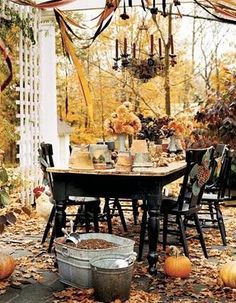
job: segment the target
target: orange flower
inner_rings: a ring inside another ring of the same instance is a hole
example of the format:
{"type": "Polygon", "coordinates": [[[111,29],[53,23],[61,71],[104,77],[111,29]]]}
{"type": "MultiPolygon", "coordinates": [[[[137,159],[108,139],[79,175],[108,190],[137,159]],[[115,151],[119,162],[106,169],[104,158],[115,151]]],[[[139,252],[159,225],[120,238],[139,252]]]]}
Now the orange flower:
{"type": "Polygon", "coordinates": [[[123,132],[127,134],[132,135],[134,134],[134,128],[130,125],[124,125],[123,128],[123,132]]]}
{"type": "Polygon", "coordinates": [[[116,112],[118,116],[122,116],[128,114],[129,113],[127,107],[123,106],[125,105],[121,105],[117,108],[116,112]]]}
{"type": "Polygon", "coordinates": [[[175,134],[180,135],[183,133],[184,129],[184,128],[179,122],[175,121],[171,121],[168,125],[168,128],[174,130],[175,132],[175,134]]]}
{"type": "Polygon", "coordinates": [[[114,130],[116,134],[124,133],[124,125],[123,121],[117,120],[115,124],[114,125],[114,130]]]}
{"type": "Polygon", "coordinates": [[[136,116],[134,115],[132,123],[133,129],[134,127],[135,133],[136,133],[140,131],[141,131],[142,125],[140,119],[136,116]]]}
{"type": "Polygon", "coordinates": [[[123,104],[118,107],[115,113],[112,113],[111,118],[104,121],[104,128],[107,134],[118,134],[123,133],[130,134],[134,134],[140,131],[141,129],[141,122],[137,116],[131,111],[133,105],[129,102],[124,102],[123,104]]]}

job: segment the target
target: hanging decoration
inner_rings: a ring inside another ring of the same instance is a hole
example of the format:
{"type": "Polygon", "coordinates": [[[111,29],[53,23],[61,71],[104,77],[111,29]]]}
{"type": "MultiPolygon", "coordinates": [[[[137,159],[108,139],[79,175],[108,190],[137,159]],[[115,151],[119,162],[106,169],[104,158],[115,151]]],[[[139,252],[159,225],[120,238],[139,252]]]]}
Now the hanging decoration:
{"type": "MultiPolygon", "coordinates": [[[[0,92],[2,92],[10,83],[13,77],[13,69],[11,59],[11,48],[6,43],[11,40],[13,45],[17,35],[21,30],[23,37],[29,39],[34,45],[35,41],[32,26],[32,22],[31,18],[22,16],[14,10],[8,7],[4,1],[1,1],[0,6],[0,21],[1,27],[0,34],[1,38],[0,39],[0,55],[5,62],[8,69],[6,79],[0,85],[0,92]]],[[[5,71],[3,71],[3,72],[5,76],[5,71]]]]}
{"type": "MultiPolygon", "coordinates": [[[[121,0],[106,0],[105,7],[101,14],[97,17],[99,20],[97,24],[98,28],[93,37],[92,38],[93,42],[97,37],[97,36],[103,32],[107,27],[109,25],[116,10],[119,7],[121,0]]],[[[158,11],[155,0],[152,1],[152,6],[150,6],[150,0],[141,0],[142,7],[145,11],[149,9],[152,15],[157,15],[158,11]]],[[[129,19],[129,15],[127,14],[126,7],[126,2],[127,0],[123,0],[123,13],[119,16],[124,20],[129,19]]],[[[166,0],[162,0],[162,11],[159,12],[165,17],[167,16],[166,7],[166,0]]],[[[177,0],[173,0],[173,2],[175,6],[180,5],[180,2],[177,0]]],[[[129,8],[133,6],[132,0],[128,0],[128,4],[129,8]]]]}
{"type": "Polygon", "coordinates": [[[48,1],[44,1],[40,3],[35,3],[35,1],[29,0],[9,0],[12,2],[16,3],[20,5],[26,5],[34,7],[40,9],[54,8],[68,4],[69,4],[76,1],[77,0],[57,0],[53,1],[53,0],[48,1]]]}
{"type": "Polygon", "coordinates": [[[106,0],[105,7],[101,14],[97,17],[94,19],[99,18],[98,22],[97,23],[97,27],[98,27],[93,37],[92,38],[93,42],[105,29],[110,23],[112,19],[114,13],[118,7],[121,1],[122,0],[106,0]],[[110,17],[108,20],[106,19],[109,17],[110,17]],[[107,22],[104,24],[105,20],[107,22]]]}
{"type": "Polygon", "coordinates": [[[124,3],[123,6],[123,13],[120,15],[121,19],[125,20],[129,19],[129,16],[126,11],[126,7],[125,0],[122,2],[124,3]]]}
{"type": "Polygon", "coordinates": [[[13,76],[12,65],[11,59],[8,52],[6,47],[3,41],[0,38],[0,50],[3,57],[8,67],[9,71],[9,73],[5,80],[0,85],[0,94],[7,86],[11,81],[13,76]]]}
{"type": "MultiPolygon", "coordinates": [[[[150,53],[148,58],[140,64],[141,60],[138,64],[136,58],[131,59],[130,54],[127,53],[127,47],[121,55],[121,62],[123,67],[133,66],[132,72],[139,78],[141,74],[141,79],[149,79],[160,73],[162,66],[162,60],[161,46],[159,46],[158,58],[150,53]]],[[[236,24],[236,4],[235,0],[193,0],[197,4],[210,14],[220,21],[229,23],[236,24]]],[[[114,14],[121,2],[121,0],[105,0],[105,5],[102,13],[98,16],[97,29],[90,41],[94,41],[109,25],[112,20],[114,14]]],[[[54,0],[42,1],[39,3],[35,3],[35,1],[29,0],[8,0],[14,3],[21,5],[31,6],[38,9],[48,9],[55,8],[75,2],[77,0],[54,0]]],[[[167,0],[161,0],[161,8],[159,9],[155,0],[140,0],[143,9],[151,12],[154,21],[156,22],[156,15],[159,13],[165,17],[167,16],[166,8],[167,0]]],[[[70,25],[79,26],[77,27],[84,28],[72,19],[67,17],[65,13],[61,10],[60,15],[65,27],[65,33],[74,35],[76,38],[81,39],[71,30],[70,25]]],[[[129,18],[126,8],[133,6],[133,0],[123,0],[124,13],[120,16],[125,20],[129,18]]],[[[170,55],[171,59],[171,64],[173,67],[176,63],[175,55],[172,48],[170,55]]],[[[114,70],[118,68],[118,62],[120,59],[118,55],[115,58],[114,70]]],[[[179,0],[173,0],[173,4],[176,6],[179,13],[178,6],[181,4],[179,0]]],[[[133,54],[136,54],[136,46],[133,44],[133,54]]],[[[11,74],[10,62],[8,62],[8,66],[11,74]]],[[[171,37],[172,41],[170,41],[172,47],[173,45],[173,37],[171,37]]],[[[70,39],[71,44],[73,45],[73,43],[70,39]]],[[[1,51],[3,53],[2,48],[1,51]]]]}
{"type": "Polygon", "coordinates": [[[202,1],[198,0],[194,0],[194,2],[211,15],[220,21],[227,23],[234,24],[236,24],[236,1],[234,0],[204,0],[202,1]]]}
{"type": "Polygon", "coordinates": [[[87,109],[90,128],[94,123],[93,114],[93,100],[91,92],[88,83],[87,78],[86,80],[84,69],[82,64],[78,57],[77,57],[75,48],[71,38],[68,33],[66,24],[61,13],[57,8],[56,10],[54,10],[56,18],[57,21],[60,28],[62,41],[64,49],[69,59],[71,59],[75,67],[78,77],[80,84],[81,89],[87,106],[87,109]]]}
{"type": "MultiPolygon", "coordinates": [[[[136,40],[128,48],[128,41],[126,37],[121,43],[117,38],[115,41],[115,53],[113,69],[116,70],[125,69],[130,72],[132,76],[145,82],[157,76],[164,76],[164,63],[165,45],[161,37],[156,38],[154,34],[148,35],[148,29],[143,20],[141,26],[139,26],[136,40]],[[147,40],[149,45],[145,45],[147,40]]],[[[176,55],[174,52],[174,46],[173,35],[171,34],[168,42],[170,51],[169,54],[170,60],[170,64],[173,68],[177,63],[176,59],[176,55]]]]}
{"type": "MultiPolygon", "coordinates": [[[[220,21],[229,23],[236,24],[236,4],[235,0],[194,0],[195,3],[201,7],[210,14],[220,21]]],[[[92,38],[92,41],[107,28],[110,23],[117,8],[119,7],[121,0],[104,0],[105,4],[104,8],[101,14],[94,19],[99,18],[97,25],[98,28],[92,38]]],[[[22,5],[28,5],[40,9],[56,8],[77,1],[75,0],[57,0],[43,1],[40,3],[35,3],[35,1],[29,0],[9,0],[12,2],[22,5]]],[[[166,11],[167,0],[162,0],[159,10],[157,4],[158,1],[154,0],[140,0],[141,5],[144,11],[149,10],[152,15],[153,19],[155,19],[158,12],[165,17],[168,15],[166,11]]],[[[134,6],[132,0],[123,0],[123,4],[126,9],[126,1],[128,2],[128,6],[130,7],[134,6]]],[[[182,3],[178,0],[172,0],[173,4],[176,6],[179,13],[181,15],[179,11],[178,6],[182,3]]],[[[126,11],[125,13],[125,18],[129,17],[126,11]]]]}

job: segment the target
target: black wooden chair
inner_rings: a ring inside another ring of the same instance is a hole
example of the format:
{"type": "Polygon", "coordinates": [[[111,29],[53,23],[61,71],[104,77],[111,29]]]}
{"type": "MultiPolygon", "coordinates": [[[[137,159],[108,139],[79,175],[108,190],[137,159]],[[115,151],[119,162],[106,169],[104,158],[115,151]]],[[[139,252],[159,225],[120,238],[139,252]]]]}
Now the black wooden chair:
{"type": "Polygon", "coordinates": [[[214,173],[214,181],[210,184],[206,185],[205,190],[202,197],[202,202],[203,208],[200,213],[201,216],[200,219],[202,227],[206,228],[209,227],[218,228],[220,232],[222,240],[223,245],[225,246],[227,245],[226,236],[226,231],[223,216],[220,207],[220,205],[225,199],[226,190],[230,187],[230,177],[232,157],[233,151],[226,147],[225,147],[222,155],[218,159],[218,165],[220,165],[220,169],[217,169],[217,164],[215,167],[215,172],[219,171],[219,174],[214,173]]]}
{"type": "MultiPolygon", "coordinates": [[[[96,197],[68,197],[67,206],[77,206],[77,213],[66,213],[67,219],[71,217],[75,218],[73,222],[73,230],[75,231],[77,227],[80,223],[84,224],[86,232],[90,232],[90,224],[93,223],[94,228],[94,232],[99,232],[99,222],[104,221],[108,224],[108,232],[112,234],[112,220],[111,222],[112,215],[110,212],[110,208],[107,199],[105,202],[105,206],[104,208],[106,211],[102,213],[100,206],[100,199],[96,197]]],[[[54,167],[53,154],[53,149],[52,144],[46,143],[41,143],[39,151],[39,159],[43,173],[44,173],[44,178],[53,192],[53,179],[51,174],[47,172],[47,167],[54,167]]],[[[56,212],[56,208],[54,204],[51,212],[43,234],[42,243],[44,243],[49,233],[50,229],[52,230],[49,244],[48,251],[50,252],[52,247],[55,235],[54,225],[54,221],[56,212]]],[[[122,225],[124,219],[121,217],[122,225]]],[[[127,227],[123,225],[124,229],[127,227]]]]}
{"type": "MultiPolygon", "coordinates": [[[[214,149],[210,148],[209,150],[205,149],[195,150],[186,150],[186,159],[187,165],[185,173],[178,198],[174,199],[163,197],[161,209],[161,215],[163,215],[163,250],[166,250],[167,240],[167,234],[171,233],[171,234],[175,233],[179,236],[186,256],[189,256],[187,241],[186,228],[184,224],[185,219],[191,217],[195,223],[194,225],[198,234],[193,237],[198,237],[204,254],[207,259],[208,256],[206,246],[204,240],[202,231],[198,216],[198,213],[201,207],[200,202],[204,190],[206,179],[203,185],[197,189],[196,185],[198,182],[197,176],[193,174],[193,167],[197,168],[197,165],[201,165],[202,160],[206,153],[209,154],[209,160],[207,166],[208,169],[213,155],[214,149]],[[173,224],[178,226],[177,231],[172,229],[173,224]]],[[[138,260],[142,259],[147,220],[147,210],[144,208],[142,219],[140,237],[138,260]]]]}
{"type": "Polygon", "coordinates": [[[189,257],[189,252],[187,243],[187,239],[193,237],[193,236],[187,237],[185,221],[192,220],[196,229],[197,233],[194,237],[199,239],[205,257],[207,258],[208,256],[201,226],[198,215],[201,208],[201,200],[207,181],[210,176],[210,170],[211,168],[214,150],[212,147],[208,149],[192,150],[186,150],[186,158],[187,166],[183,181],[177,201],[169,199],[163,199],[162,204],[161,211],[163,214],[163,250],[166,250],[168,229],[169,216],[174,216],[177,224],[180,235],[180,240],[181,240],[185,255],[189,257]],[[192,183],[191,187],[188,186],[192,183]]]}

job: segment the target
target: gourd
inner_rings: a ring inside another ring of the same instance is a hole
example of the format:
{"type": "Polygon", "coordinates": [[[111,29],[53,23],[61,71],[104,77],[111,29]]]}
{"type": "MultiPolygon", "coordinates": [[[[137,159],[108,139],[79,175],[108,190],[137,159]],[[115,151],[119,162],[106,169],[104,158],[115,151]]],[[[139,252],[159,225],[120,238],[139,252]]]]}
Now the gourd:
{"type": "Polygon", "coordinates": [[[179,250],[174,246],[170,246],[170,256],[167,257],[164,263],[164,270],[166,274],[167,275],[171,277],[177,277],[184,278],[188,277],[191,271],[192,265],[188,257],[180,255],[179,254],[179,250]]]}
{"type": "Polygon", "coordinates": [[[219,275],[221,280],[225,286],[233,288],[236,288],[236,261],[231,261],[221,266],[219,270],[219,275]]]}
{"type": "Polygon", "coordinates": [[[0,280],[2,280],[10,276],[13,272],[15,268],[16,263],[15,262],[14,258],[12,256],[2,253],[0,255],[0,280]]]}

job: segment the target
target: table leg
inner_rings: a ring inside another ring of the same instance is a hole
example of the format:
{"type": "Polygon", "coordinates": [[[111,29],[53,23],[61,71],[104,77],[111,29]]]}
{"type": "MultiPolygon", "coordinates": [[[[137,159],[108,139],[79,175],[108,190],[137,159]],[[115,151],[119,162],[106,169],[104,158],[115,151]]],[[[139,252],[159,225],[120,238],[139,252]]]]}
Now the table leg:
{"type": "Polygon", "coordinates": [[[56,205],[55,222],[55,238],[60,237],[64,235],[62,231],[63,226],[65,229],[66,221],[66,215],[65,211],[66,207],[66,201],[62,200],[60,201],[56,201],[56,205]]]}
{"type": "Polygon", "coordinates": [[[160,211],[160,207],[162,195],[161,188],[158,191],[157,195],[148,195],[147,200],[148,211],[149,217],[148,224],[148,228],[149,250],[148,255],[147,257],[149,265],[149,273],[152,274],[156,274],[157,272],[157,266],[156,264],[158,259],[157,250],[157,244],[159,233],[159,229],[160,221],[159,223],[160,211]]]}

